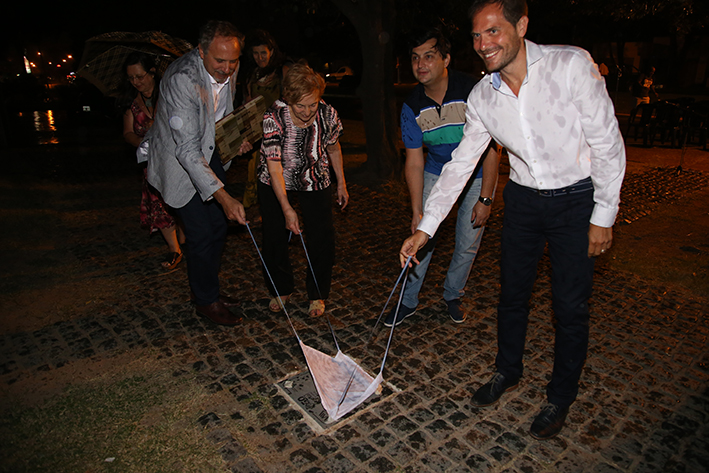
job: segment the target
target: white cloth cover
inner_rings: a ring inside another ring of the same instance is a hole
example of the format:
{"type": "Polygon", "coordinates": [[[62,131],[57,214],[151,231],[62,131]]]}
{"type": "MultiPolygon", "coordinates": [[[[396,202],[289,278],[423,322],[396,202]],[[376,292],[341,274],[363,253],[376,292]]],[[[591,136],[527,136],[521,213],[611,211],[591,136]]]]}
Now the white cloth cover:
{"type": "Polygon", "coordinates": [[[383,379],[381,372],[374,379],[350,358],[338,350],[336,356],[332,357],[310,347],[300,341],[300,345],[304,354],[323,406],[333,421],[342,417],[365,401],[377,390],[383,379]],[[352,375],[354,369],[354,376],[351,384],[342,403],[339,404],[343,394],[352,375]]]}

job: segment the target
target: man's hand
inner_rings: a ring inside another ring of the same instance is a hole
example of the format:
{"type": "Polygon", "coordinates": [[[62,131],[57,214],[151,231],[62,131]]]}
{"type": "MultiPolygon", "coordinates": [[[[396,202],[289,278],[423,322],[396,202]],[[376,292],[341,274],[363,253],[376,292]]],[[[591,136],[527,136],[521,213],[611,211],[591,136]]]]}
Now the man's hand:
{"type": "Polygon", "coordinates": [[[222,207],[228,219],[239,223],[243,225],[247,224],[245,211],[242,203],[230,196],[222,187],[212,195],[222,207]]]}
{"type": "Polygon", "coordinates": [[[597,226],[593,224],[590,224],[588,235],[589,243],[588,256],[593,257],[598,256],[610,249],[612,245],[612,227],[606,228],[597,226]]]}
{"type": "Polygon", "coordinates": [[[480,202],[479,202],[474,205],[472,212],[471,221],[473,223],[473,227],[478,228],[484,226],[489,218],[491,211],[491,206],[487,206],[480,202]]]}
{"type": "MultiPolygon", "coordinates": [[[[411,256],[413,261],[417,264],[420,262],[416,259],[416,254],[420,248],[424,246],[430,238],[424,231],[417,230],[413,235],[405,240],[399,253],[401,265],[402,269],[405,265],[407,260],[411,256]]],[[[412,267],[411,263],[409,263],[409,267],[412,267]]]]}

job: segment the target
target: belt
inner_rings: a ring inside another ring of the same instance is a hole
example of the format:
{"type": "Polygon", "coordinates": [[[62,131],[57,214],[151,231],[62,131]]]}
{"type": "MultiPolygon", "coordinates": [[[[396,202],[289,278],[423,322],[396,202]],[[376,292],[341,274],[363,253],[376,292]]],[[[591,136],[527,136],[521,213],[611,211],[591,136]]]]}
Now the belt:
{"type": "Polygon", "coordinates": [[[542,190],[532,189],[539,195],[543,197],[554,197],[573,194],[585,192],[593,190],[593,184],[590,176],[569,186],[563,188],[546,190],[542,190]]]}

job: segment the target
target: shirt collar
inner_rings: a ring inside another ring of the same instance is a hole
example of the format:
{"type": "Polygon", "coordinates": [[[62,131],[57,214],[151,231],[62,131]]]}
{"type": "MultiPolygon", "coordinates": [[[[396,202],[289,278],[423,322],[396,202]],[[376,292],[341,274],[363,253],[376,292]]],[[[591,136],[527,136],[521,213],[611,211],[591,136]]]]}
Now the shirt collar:
{"type": "Polygon", "coordinates": [[[211,74],[208,73],[209,80],[213,90],[217,93],[219,93],[223,87],[229,83],[230,77],[224,82],[222,83],[218,83],[211,74]]]}
{"type": "MultiPolygon", "coordinates": [[[[537,44],[525,39],[526,58],[527,68],[527,74],[524,80],[526,82],[529,75],[528,71],[530,66],[535,63],[539,61],[543,56],[542,50],[537,44]]],[[[502,80],[499,72],[495,72],[491,74],[490,81],[492,85],[495,90],[499,90],[502,80]]]]}

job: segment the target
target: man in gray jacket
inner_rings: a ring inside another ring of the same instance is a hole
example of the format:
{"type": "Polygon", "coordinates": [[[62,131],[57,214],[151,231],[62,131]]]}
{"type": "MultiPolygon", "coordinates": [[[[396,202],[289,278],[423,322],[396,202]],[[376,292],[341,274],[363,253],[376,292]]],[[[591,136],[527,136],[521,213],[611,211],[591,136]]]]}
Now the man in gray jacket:
{"type": "MultiPolygon", "coordinates": [[[[199,47],[174,61],[167,70],[160,84],[160,101],[154,124],[144,140],[148,142],[148,180],[162,195],[166,203],[175,209],[184,226],[186,236],[188,277],[197,313],[218,324],[235,325],[241,320],[227,309],[237,305],[236,301],[220,293],[218,275],[221,257],[227,234],[227,219],[246,224],[243,205],[224,190],[225,171],[215,144],[215,122],[232,111],[240,55],[243,48],[243,35],[229,22],[211,21],[200,29],[199,47]]],[[[242,153],[251,147],[247,145],[242,148],[242,153]]]]}

